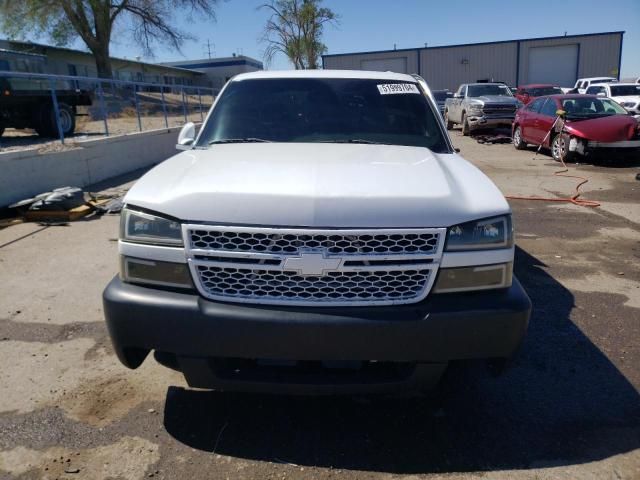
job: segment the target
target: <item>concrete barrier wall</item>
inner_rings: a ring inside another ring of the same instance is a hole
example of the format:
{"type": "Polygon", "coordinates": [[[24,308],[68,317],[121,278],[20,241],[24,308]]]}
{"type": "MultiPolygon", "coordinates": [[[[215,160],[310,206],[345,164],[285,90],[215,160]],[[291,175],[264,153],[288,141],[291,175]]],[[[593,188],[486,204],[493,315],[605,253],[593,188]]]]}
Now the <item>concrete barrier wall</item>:
{"type": "Polygon", "coordinates": [[[79,142],[70,145],[71,149],[55,152],[41,152],[33,150],[0,153],[0,208],[5,207],[17,201],[58,187],[69,186],[83,187],[112,177],[157,164],[176,153],[175,146],[180,127],[79,142]]]}

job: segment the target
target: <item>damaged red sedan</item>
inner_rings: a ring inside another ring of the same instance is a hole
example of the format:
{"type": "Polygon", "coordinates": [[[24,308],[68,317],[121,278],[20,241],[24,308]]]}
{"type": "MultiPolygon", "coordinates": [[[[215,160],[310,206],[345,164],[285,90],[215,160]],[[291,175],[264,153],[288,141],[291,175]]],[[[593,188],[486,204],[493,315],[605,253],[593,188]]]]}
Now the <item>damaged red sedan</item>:
{"type": "Polygon", "coordinates": [[[512,140],[516,149],[524,149],[528,144],[550,148],[554,160],[574,161],[577,155],[585,156],[597,153],[606,156],[626,154],[631,155],[640,155],[640,125],[634,117],[627,113],[625,109],[613,100],[593,95],[568,94],[546,96],[537,98],[516,113],[512,129],[512,140]],[[548,135],[558,115],[558,110],[563,112],[563,129],[556,128],[548,135]]]}

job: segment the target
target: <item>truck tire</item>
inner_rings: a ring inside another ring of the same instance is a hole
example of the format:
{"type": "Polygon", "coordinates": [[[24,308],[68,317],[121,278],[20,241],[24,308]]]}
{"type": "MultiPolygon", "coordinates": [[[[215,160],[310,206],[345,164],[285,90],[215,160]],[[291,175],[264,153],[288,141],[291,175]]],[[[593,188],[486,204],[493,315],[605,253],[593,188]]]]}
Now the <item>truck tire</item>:
{"type": "Polygon", "coordinates": [[[446,125],[446,129],[448,130],[452,130],[454,125],[454,123],[449,120],[449,117],[448,110],[445,110],[444,115],[444,120],[446,125]]]}
{"type": "MultiPolygon", "coordinates": [[[[35,129],[40,136],[49,137],[58,137],[59,133],[53,105],[48,104],[42,107],[39,118],[38,124],[35,129]]],[[[62,131],[64,136],[70,136],[75,130],[75,115],[72,107],[64,103],[59,103],[58,105],[60,122],[61,122],[62,131]]]]}
{"type": "Polygon", "coordinates": [[[462,123],[462,135],[465,136],[469,136],[471,131],[467,119],[466,113],[464,112],[463,111],[461,123],[462,123]]]}
{"type": "Polygon", "coordinates": [[[527,146],[527,143],[523,141],[521,127],[517,126],[514,131],[513,134],[512,139],[514,147],[518,150],[525,150],[527,146]]]}

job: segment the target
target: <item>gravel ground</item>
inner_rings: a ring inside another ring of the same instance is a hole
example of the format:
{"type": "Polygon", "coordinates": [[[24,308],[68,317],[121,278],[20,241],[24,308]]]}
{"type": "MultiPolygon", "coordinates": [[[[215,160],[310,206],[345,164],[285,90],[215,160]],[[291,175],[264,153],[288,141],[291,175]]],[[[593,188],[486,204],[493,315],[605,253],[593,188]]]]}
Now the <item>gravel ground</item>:
{"type": "MultiPolygon", "coordinates": [[[[398,398],[301,398],[236,395],[189,390],[180,376],[148,360],[135,372],[120,366],[112,351],[103,321],[100,292],[117,269],[116,242],[118,218],[108,216],[57,227],[22,224],[0,231],[0,378],[0,478],[43,479],[67,478],[90,479],[194,478],[237,479],[471,479],[640,479],[640,182],[635,179],[637,165],[571,165],[570,170],[591,179],[584,187],[584,198],[603,202],[601,208],[589,209],[564,203],[512,201],[517,232],[516,273],[533,300],[534,310],[526,340],[512,368],[504,376],[493,378],[481,362],[450,368],[438,392],[430,397],[398,398]]],[[[464,155],[492,178],[505,194],[568,196],[576,181],[552,176],[558,166],[548,156],[514,150],[511,145],[481,145],[453,131],[453,139],[464,155]]],[[[127,178],[94,188],[127,188],[127,178]]]]}
{"type": "MultiPolygon", "coordinates": [[[[83,121],[77,126],[75,135],[66,137],[64,146],[58,139],[40,137],[35,131],[28,129],[21,130],[13,129],[7,129],[0,139],[0,152],[17,151],[36,149],[40,153],[77,148],[77,144],[83,141],[100,139],[105,137],[104,121],[83,121]]],[[[149,116],[141,118],[142,130],[147,131],[165,129],[167,124],[169,128],[181,126],[185,123],[184,116],[180,114],[168,116],[166,123],[163,116],[149,116]]],[[[110,136],[131,134],[140,132],[137,117],[131,116],[118,118],[109,118],[108,125],[110,136]]],[[[201,122],[200,112],[190,112],[187,120],[197,123],[201,122]]]]}

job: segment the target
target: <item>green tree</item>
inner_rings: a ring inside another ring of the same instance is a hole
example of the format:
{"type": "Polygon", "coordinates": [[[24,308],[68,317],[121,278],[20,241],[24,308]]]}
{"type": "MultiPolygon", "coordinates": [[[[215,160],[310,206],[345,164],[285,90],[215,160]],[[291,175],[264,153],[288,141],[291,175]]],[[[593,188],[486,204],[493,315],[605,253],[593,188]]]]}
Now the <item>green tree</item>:
{"type": "Polygon", "coordinates": [[[330,8],[321,7],[322,0],[273,0],[258,7],[258,8],[268,10],[270,14],[261,39],[267,44],[265,51],[265,62],[270,63],[276,54],[281,53],[287,56],[296,69],[318,69],[320,56],[326,51],[326,47],[322,40],[323,29],[326,23],[338,23],[338,17],[330,8]]]}
{"type": "Polygon", "coordinates": [[[153,46],[157,43],[165,43],[178,50],[184,41],[192,38],[189,34],[175,27],[176,12],[190,18],[196,13],[215,20],[214,7],[218,0],[0,0],[0,27],[12,38],[20,38],[45,36],[58,46],[66,45],[78,37],[82,39],[95,58],[98,75],[104,78],[112,78],[109,50],[114,29],[118,28],[130,35],[145,55],[153,55],[153,46]]]}

